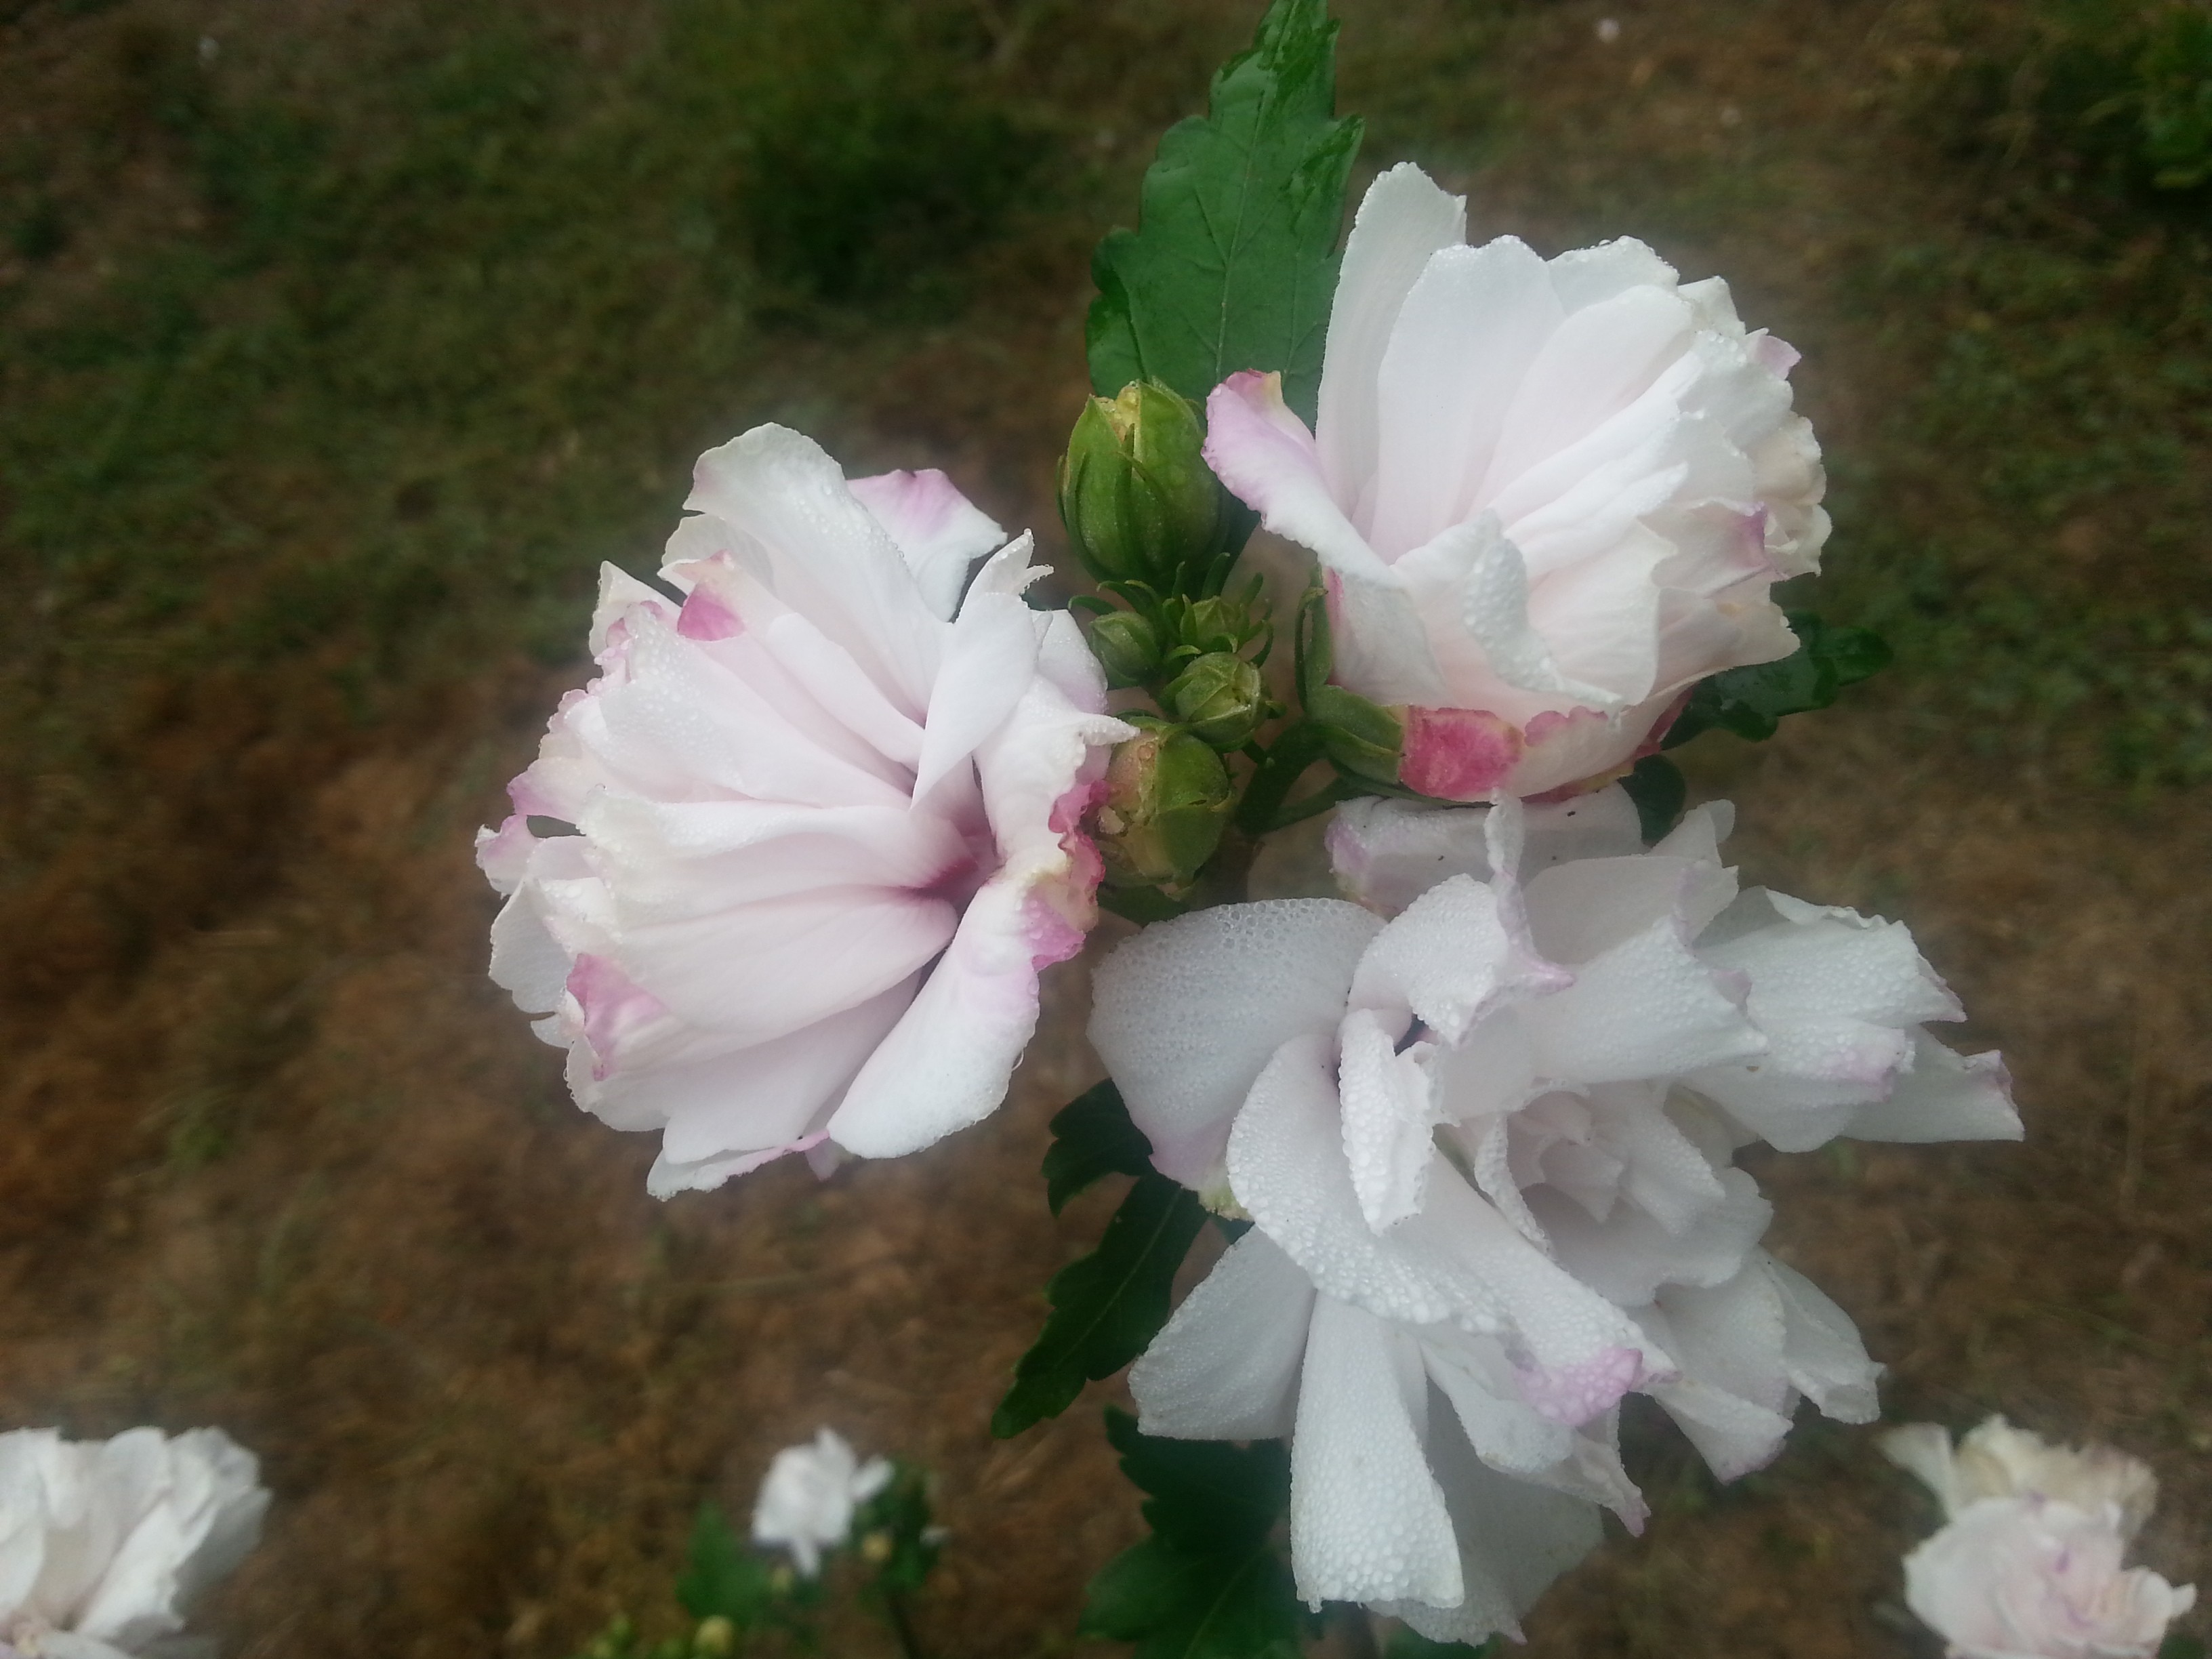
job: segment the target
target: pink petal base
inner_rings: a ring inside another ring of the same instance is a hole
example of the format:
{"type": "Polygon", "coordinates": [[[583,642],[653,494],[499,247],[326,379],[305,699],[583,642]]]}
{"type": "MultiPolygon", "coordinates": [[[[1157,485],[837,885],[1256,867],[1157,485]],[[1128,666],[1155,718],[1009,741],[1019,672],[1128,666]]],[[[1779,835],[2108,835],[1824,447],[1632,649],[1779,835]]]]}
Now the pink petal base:
{"type": "Polygon", "coordinates": [[[1614,1347],[1603,1350],[1586,1359],[1562,1366],[1516,1367],[1517,1385],[1524,1401],[1542,1417],[1570,1427],[1580,1427],[1612,1407],[1637,1385],[1642,1376],[1641,1355],[1634,1347],[1614,1347]]]}
{"type": "Polygon", "coordinates": [[[1407,708],[1400,782],[1433,799],[1466,802],[1489,800],[1510,776],[1526,746],[1522,732],[1502,717],[1481,709],[1413,707],[1407,708]]]}

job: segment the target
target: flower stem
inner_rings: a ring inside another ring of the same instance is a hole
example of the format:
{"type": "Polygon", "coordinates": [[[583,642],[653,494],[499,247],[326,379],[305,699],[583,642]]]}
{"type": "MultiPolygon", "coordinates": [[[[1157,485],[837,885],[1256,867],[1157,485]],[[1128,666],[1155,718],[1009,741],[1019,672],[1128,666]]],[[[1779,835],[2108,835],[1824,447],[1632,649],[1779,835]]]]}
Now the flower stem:
{"type": "Polygon", "coordinates": [[[1247,835],[1257,836],[1278,827],[1277,819],[1285,799],[1297,781],[1323,753],[1324,742],[1319,727],[1302,720],[1280,732],[1256,768],[1237,812],[1236,825],[1247,835]]]}
{"type": "Polygon", "coordinates": [[[903,1659],[927,1659],[927,1655],[915,1630],[904,1594],[901,1591],[886,1586],[882,1592],[888,1619],[903,1659]]]}

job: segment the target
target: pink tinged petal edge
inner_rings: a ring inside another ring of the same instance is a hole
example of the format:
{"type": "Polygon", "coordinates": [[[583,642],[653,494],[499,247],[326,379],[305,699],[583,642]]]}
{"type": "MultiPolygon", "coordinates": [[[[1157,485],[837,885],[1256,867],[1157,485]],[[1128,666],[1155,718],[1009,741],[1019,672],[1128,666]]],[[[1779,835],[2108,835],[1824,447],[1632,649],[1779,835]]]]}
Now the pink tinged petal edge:
{"type": "Polygon", "coordinates": [[[1802,360],[1802,354],[1789,343],[1762,330],[1750,336],[1750,355],[1754,362],[1778,378],[1786,380],[1794,368],[1802,360]]]}
{"type": "Polygon", "coordinates": [[[1033,968],[1040,969],[1078,955],[1097,918],[1096,893],[1103,875],[1103,862],[1091,840],[1079,829],[1083,817],[1108,792],[1103,779],[1071,787],[1056,800],[1048,821],[1051,830],[1060,832],[1061,847],[1068,860],[1065,876],[1036,881],[1024,901],[1033,968]]]}
{"type": "Polygon", "coordinates": [[[1527,746],[1522,732],[1500,716],[1484,710],[1413,706],[1406,710],[1400,782],[1433,799],[1466,802],[1491,799],[1512,775],[1527,746]]]}
{"type": "Polygon", "coordinates": [[[1541,1417],[1571,1428],[1578,1428],[1605,1413],[1646,1379],[1638,1349],[1616,1346],[1601,1351],[1583,1359],[1559,1365],[1516,1366],[1516,1383],[1523,1400],[1541,1417]]]}
{"type": "Polygon", "coordinates": [[[587,952],[578,955],[568,977],[567,988],[580,1010],[584,1041],[591,1052],[594,1080],[605,1081],[617,1062],[617,1052],[624,1039],[642,1027],[668,1016],[669,1011],[658,997],[634,984],[610,959],[587,952]]]}

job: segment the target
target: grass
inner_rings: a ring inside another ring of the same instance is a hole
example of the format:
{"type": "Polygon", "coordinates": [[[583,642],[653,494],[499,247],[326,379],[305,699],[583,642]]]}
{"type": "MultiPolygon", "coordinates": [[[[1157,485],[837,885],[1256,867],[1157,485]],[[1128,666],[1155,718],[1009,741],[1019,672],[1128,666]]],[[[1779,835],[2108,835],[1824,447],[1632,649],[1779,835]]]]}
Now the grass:
{"type": "Polygon", "coordinates": [[[1958,729],[1977,751],[2142,791],[2212,781],[2212,562],[2203,556],[2212,501],[2212,128],[2192,139],[2164,111],[2212,92],[2212,40],[2202,8],[2160,3],[2089,8],[2052,0],[2014,13],[1959,13],[1940,31],[1940,67],[1905,102],[1910,117],[1926,120],[1965,185],[1960,216],[1864,263],[1850,283],[1849,302],[1923,366],[1919,386],[1869,452],[1838,459],[1838,517],[1852,538],[1827,591],[1899,647],[1908,719],[1958,729]]]}

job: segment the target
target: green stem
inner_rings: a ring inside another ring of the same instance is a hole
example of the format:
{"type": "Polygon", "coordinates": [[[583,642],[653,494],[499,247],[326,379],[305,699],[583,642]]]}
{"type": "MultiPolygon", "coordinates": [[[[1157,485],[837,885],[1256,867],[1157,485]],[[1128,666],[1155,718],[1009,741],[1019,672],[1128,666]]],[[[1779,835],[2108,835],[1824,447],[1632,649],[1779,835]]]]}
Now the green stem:
{"type": "Polygon", "coordinates": [[[1362,793],[1361,787],[1339,776],[1297,801],[1281,808],[1267,828],[1272,831],[1287,828],[1362,793]]]}
{"type": "Polygon", "coordinates": [[[882,1592],[888,1618],[903,1659],[926,1659],[926,1653],[915,1632],[903,1593],[886,1586],[882,1592]]]}
{"type": "Polygon", "coordinates": [[[1318,727],[1303,720],[1281,732],[1255,772],[1237,810],[1236,823],[1245,834],[1258,836],[1278,826],[1278,817],[1291,791],[1301,776],[1323,754],[1324,740],[1318,727]]]}

